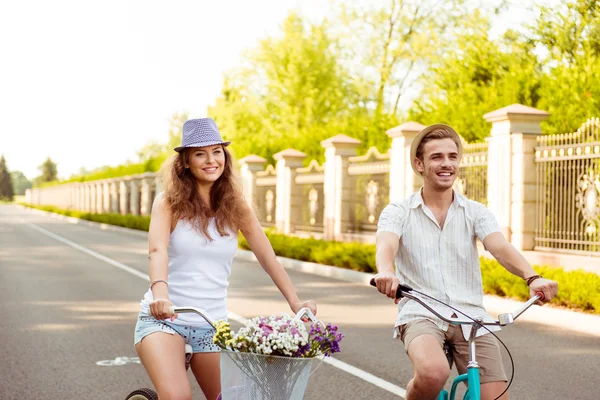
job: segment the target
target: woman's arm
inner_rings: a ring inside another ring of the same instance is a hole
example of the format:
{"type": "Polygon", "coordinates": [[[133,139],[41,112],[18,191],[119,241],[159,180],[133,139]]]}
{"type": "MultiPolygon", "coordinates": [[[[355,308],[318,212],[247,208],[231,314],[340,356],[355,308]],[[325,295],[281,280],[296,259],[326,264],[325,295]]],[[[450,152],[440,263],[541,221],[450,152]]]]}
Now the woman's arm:
{"type": "Polygon", "coordinates": [[[253,251],[259,263],[271,278],[285,298],[293,312],[296,313],[303,307],[308,307],[316,316],[316,305],[314,301],[301,302],[298,297],[295,289],[287,273],[277,259],[273,249],[258,220],[252,211],[248,209],[248,221],[241,230],[252,251],[253,251]]]}
{"type": "Polygon", "coordinates": [[[173,304],[169,301],[168,288],[168,254],[167,250],[169,244],[172,220],[172,213],[165,201],[162,193],[155,198],[153,203],[149,231],[148,237],[149,251],[149,272],[152,292],[154,300],[150,305],[150,312],[156,319],[166,319],[170,317],[169,312],[169,307],[173,304]]]}

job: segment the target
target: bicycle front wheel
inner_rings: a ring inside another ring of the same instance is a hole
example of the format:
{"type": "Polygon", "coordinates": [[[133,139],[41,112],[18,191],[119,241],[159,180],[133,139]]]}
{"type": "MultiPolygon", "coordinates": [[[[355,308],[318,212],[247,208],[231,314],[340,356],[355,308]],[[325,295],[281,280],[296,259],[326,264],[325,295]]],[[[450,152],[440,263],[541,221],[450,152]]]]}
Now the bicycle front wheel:
{"type": "Polygon", "coordinates": [[[138,389],[132,392],[127,396],[125,400],[158,400],[158,396],[156,392],[153,390],[145,388],[141,388],[143,389],[138,389]]]}

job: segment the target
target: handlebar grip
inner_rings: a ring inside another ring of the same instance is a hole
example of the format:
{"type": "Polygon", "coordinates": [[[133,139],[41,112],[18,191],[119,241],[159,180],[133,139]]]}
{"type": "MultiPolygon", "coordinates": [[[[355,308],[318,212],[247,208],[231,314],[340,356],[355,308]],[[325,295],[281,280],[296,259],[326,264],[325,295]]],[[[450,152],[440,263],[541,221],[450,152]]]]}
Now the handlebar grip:
{"type": "Polygon", "coordinates": [[[170,315],[174,315],[175,313],[176,306],[171,306],[169,309],[169,311],[170,315]]]}
{"type": "MultiPolygon", "coordinates": [[[[412,291],[413,290],[410,286],[402,284],[399,284],[399,285],[396,292],[396,299],[401,299],[403,296],[402,292],[406,292],[408,293],[412,291]]],[[[376,285],[375,278],[371,278],[370,283],[370,285],[376,287],[376,285]]]]}
{"type": "Polygon", "coordinates": [[[535,294],[539,296],[541,301],[544,301],[545,300],[545,296],[543,292],[537,291],[539,292],[535,292],[537,293],[535,294]]]}

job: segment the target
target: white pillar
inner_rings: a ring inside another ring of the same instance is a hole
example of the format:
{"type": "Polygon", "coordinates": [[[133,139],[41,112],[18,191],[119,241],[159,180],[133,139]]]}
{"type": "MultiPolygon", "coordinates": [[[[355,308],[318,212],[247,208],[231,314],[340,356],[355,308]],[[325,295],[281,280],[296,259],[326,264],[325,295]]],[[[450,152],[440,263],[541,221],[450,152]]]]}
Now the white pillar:
{"type": "Polygon", "coordinates": [[[287,149],[273,155],[274,159],[277,160],[276,169],[277,173],[276,196],[276,226],[279,231],[285,234],[290,234],[295,230],[295,226],[301,214],[301,193],[297,193],[299,189],[295,182],[295,176],[297,175],[296,168],[302,167],[306,154],[294,149],[287,149]]]}
{"type": "Polygon", "coordinates": [[[423,183],[422,176],[415,174],[411,165],[410,152],[410,148],[415,137],[425,126],[417,122],[410,121],[391,129],[385,132],[392,140],[390,159],[390,202],[402,199],[419,190],[423,183]]]}
{"type": "Polygon", "coordinates": [[[536,169],[534,151],[536,144],[536,136],[542,133],[540,124],[550,116],[548,112],[518,104],[514,104],[507,107],[485,114],[483,118],[492,123],[491,135],[489,139],[488,178],[488,208],[495,214],[502,232],[518,250],[532,250],[534,246],[536,203],[536,169]]]}
{"type": "Polygon", "coordinates": [[[324,239],[329,240],[338,239],[348,228],[352,220],[354,212],[354,180],[348,173],[349,157],[356,156],[357,149],[362,141],[340,134],[321,142],[321,146],[325,148],[324,185],[324,239]]]}
{"type": "Polygon", "coordinates": [[[256,177],[256,173],[263,170],[267,160],[256,155],[250,155],[239,160],[241,172],[240,171],[243,193],[245,198],[251,208],[256,211],[257,202],[256,177]]]}

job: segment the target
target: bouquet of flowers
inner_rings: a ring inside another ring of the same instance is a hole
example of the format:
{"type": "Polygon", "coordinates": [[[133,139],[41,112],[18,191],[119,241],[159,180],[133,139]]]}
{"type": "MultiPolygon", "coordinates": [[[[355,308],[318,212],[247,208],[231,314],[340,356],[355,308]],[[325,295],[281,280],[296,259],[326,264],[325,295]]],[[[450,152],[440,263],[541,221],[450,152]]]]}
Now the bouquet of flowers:
{"type": "Polygon", "coordinates": [[[285,315],[279,316],[257,317],[250,320],[236,332],[232,332],[228,322],[220,321],[216,323],[217,330],[212,340],[223,350],[222,365],[222,379],[223,399],[286,399],[302,399],[311,369],[312,360],[320,356],[328,356],[341,350],[339,344],[343,337],[336,326],[330,324],[326,325],[321,322],[311,323],[309,329],[300,319],[285,315]]]}

